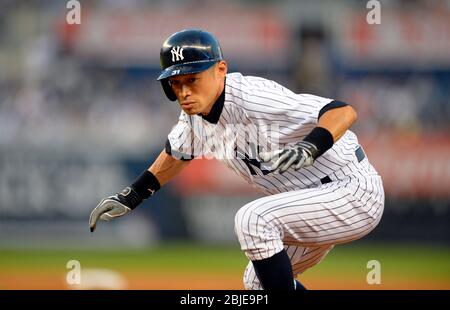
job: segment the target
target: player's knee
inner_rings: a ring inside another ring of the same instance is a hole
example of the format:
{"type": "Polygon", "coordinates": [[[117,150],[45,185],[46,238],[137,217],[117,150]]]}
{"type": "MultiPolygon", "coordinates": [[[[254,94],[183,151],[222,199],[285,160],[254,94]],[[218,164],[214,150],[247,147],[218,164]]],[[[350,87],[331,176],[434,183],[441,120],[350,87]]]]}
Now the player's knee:
{"type": "Polygon", "coordinates": [[[239,209],[235,216],[235,232],[241,244],[246,240],[250,239],[256,239],[260,238],[259,231],[268,230],[272,226],[267,219],[268,215],[261,212],[258,204],[255,204],[254,202],[246,205],[239,209]]]}
{"type": "Polygon", "coordinates": [[[245,240],[246,237],[250,235],[252,231],[251,226],[253,225],[251,219],[253,213],[252,206],[248,204],[239,209],[235,216],[235,224],[234,229],[235,233],[239,240],[239,241],[244,240],[245,240]]]}
{"type": "Polygon", "coordinates": [[[243,228],[242,230],[243,220],[243,214],[242,210],[244,208],[242,208],[240,209],[239,209],[235,216],[234,223],[234,231],[237,237],[240,238],[238,237],[242,234],[243,228]]]}
{"type": "Polygon", "coordinates": [[[235,232],[239,241],[241,248],[250,260],[261,259],[267,258],[277,253],[283,249],[282,236],[282,227],[280,227],[274,219],[273,215],[262,207],[261,209],[261,204],[253,202],[244,206],[236,213],[235,220],[235,232]]]}

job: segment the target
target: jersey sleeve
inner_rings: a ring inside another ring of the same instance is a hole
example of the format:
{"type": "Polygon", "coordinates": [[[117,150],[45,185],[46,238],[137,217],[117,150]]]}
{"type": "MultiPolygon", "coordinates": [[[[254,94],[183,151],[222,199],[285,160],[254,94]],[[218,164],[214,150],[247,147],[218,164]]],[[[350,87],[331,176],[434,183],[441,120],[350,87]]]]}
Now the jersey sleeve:
{"type": "Polygon", "coordinates": [[[166,153],[170,155],[174,158],[178,160],[185,160],[183,161],[191,160],[200,155],[201,146],[200,139],[196,136],[192,127],[192,121],[190,117],[182,111],[179,118],[178,123],[174,126],[169,134],[166,142],[165,149],[166,153]]]}

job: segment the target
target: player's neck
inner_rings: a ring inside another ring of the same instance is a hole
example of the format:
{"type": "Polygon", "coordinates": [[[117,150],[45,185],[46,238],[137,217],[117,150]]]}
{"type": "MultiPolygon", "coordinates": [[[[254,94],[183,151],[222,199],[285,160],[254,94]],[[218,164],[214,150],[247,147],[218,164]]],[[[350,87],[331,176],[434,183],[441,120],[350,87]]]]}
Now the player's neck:
{"type": "Polygon", "coordinates": [[[212,108],[217,101],[218,99],[221,95],[224,90],[225,86],[225,80],[222,80],[224,81],[220,83],[220,86],[216,95],[214,98],[214,99],[208,106],[205,110],[206,111],[201,112],[202,115],[206,116],[211,112],[212,108]]]}

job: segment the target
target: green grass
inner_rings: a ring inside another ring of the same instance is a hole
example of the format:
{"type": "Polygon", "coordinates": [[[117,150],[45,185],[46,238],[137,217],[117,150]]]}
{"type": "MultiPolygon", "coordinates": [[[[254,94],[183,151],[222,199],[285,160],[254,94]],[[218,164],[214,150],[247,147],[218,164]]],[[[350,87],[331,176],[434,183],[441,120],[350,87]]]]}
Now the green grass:
{"type": "Polygon", "coordinates": [[[387,246],[379,245],[341,245],[335,247],[321,264],[313,270],[317,274],[348,274],[354,276],[365,276],[369,270],[366,263],[371,260],[376,260],[380,262],[382,271],[384,275],[388,275],[392,277],[432,279],[450,281],[450,248],[446,248],[414,245],[391,245],[387,246]]]}
{"type": "MultiPolygon", "coordinates": [[[[31,270],[56,271],[65,268],[67,262],[72,259],[78,260],[83,268],[108,268],[125,271],[146,271],[205,272],[241,273],[247,264],[247,259],[237,246],[233,247],[213,247],[190,244],[171,244],[166,246],[162,246],[144,250],[23,250],[0,249],[0,270],[31,270]]],[[[368,271],[366,265],[369,260],[376,260],[380,262],[383,273],[392,277],[433,279],[450,282],[450,248],[445,248],[414,245],[381,245],[351,244],[336,246],[319,266],[313,269],[316,275],[332,275],[365,276],[368,271]]]]}
{"type": "Polygon", "coordinates": [[[151,270],[175,269],[197,271],[206,271],[216,270],[230,271],[242,268],[246,263],[246,257],[237,247],[233,248],[229,247],[211,247],[188,244],[173,244],[144,250],[41,250],[0,250],[0,270],[6,268],[47,268],[45,269],[59,268],[67,263],[67,261],[74,259],[79,261],[83,267],[95,268],[118,268],[129,271],[146,269],[151,270]]]}

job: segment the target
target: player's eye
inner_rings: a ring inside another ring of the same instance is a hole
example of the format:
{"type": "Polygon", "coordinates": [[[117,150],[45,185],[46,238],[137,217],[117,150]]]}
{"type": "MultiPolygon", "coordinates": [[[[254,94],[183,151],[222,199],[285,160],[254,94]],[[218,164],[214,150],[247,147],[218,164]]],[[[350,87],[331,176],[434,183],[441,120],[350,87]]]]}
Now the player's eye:
{"type": "Polygon", "coordinates": [[[180,82],[176,80],[172,80],[171,82],[170,80],[170,84],[173,86],[179,86],[180,82]]]}
{"type": "Polygon", "coordinates": [[[198,79],[193,77],[192,77],[191,78],[190,77],[188,81],[190,82],[188,83],[193,83],[198,79]]]}

